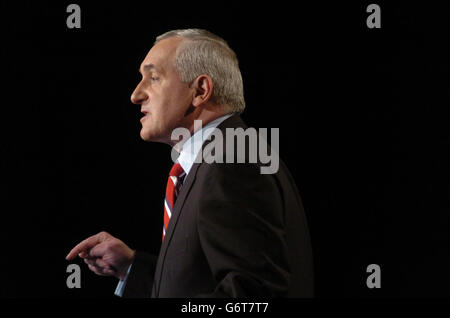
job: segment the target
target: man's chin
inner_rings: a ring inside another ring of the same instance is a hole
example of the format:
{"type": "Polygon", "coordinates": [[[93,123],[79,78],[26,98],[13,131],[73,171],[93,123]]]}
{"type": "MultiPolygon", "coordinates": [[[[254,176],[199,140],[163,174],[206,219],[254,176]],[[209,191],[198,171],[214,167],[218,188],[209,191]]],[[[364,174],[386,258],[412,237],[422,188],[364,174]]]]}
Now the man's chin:
{"type": "Polygon", "coordinates": [[[148,131],[144,129],[141,129],[140,134],[141,139],[147,142],[165,142],[163,139],[156,134],[148,131]]]}
{"type": "Polygon", "coordinates": [[[142,140],[150,142],[153,141],[152,134],[143,128],[142,128],[140,132],[140,136],[142,140]]]}

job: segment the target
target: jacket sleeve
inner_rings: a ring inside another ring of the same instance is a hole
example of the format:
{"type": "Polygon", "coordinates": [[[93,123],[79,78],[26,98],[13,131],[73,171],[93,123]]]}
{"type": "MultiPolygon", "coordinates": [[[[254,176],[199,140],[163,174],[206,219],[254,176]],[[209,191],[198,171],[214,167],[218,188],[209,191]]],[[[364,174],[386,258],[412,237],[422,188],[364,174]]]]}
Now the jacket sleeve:
{"type": "Polygon", "coordinates": [[[136,251],[134,260],[130,271],[128,275],[126,285],[123,293],[123,297],[128,298],[150,298],[152,290],[153,283],[157,257],[154,255],[139,251],[136,251]]]}
{"type": "Polygon", "coordinates": [[[282,196],[276,180],[274,176],[260,174],[259,166],[252,164],[211,164],[207,169],[203,193],[206,193],[199,202],[197,224],[201,246],[207,260],[216,283],[216,289],[210,294],[197,295],[201,297],[214,297],[283,296],[287,293],[289,284],[289,275],[287,248],[284,221],[282,196]]]}

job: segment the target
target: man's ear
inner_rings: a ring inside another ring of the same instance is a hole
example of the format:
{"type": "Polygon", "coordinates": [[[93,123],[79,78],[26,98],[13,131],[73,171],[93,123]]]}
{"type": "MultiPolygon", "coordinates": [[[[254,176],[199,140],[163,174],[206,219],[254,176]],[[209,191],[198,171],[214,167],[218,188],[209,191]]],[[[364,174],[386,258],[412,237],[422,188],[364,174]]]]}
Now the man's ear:
{"type": "Polygon", "coordinates": [[[213,82],[210,76],[206,75],[201,75],[196,78],[192,84],[193,90],[194,88],[194,93],[192,103],[193,106],[196,107],[203,105],[211,99],[213,91],[213,82]]]}

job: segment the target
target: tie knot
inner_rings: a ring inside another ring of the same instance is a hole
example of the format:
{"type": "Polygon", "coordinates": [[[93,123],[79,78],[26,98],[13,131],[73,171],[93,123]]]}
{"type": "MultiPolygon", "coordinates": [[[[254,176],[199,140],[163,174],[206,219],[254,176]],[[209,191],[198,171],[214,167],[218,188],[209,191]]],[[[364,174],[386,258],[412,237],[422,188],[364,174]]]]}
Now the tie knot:
{"type": "Polygon", "coordinates": [[[174,164],[170,171],[169,176],[177,177],[177,178],[182,176],[184,173],[184,171],[180,164],[178,162],[174,164]]]}

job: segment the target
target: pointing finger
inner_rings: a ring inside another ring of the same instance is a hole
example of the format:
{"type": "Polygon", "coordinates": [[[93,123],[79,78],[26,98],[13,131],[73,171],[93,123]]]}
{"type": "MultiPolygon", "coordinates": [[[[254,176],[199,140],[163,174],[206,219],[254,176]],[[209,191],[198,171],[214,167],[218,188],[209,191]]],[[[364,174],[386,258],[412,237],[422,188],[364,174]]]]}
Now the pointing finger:
{"type": "Polygon", "coordinates": [[[101,238],[100,233],[95,235],[94,235],[84,240],[74,247],[69,253],[66,257],[66,260],[70,260],[76,257],[79,253],[84,252],[85,252],[101,242],[101,238]]]}

